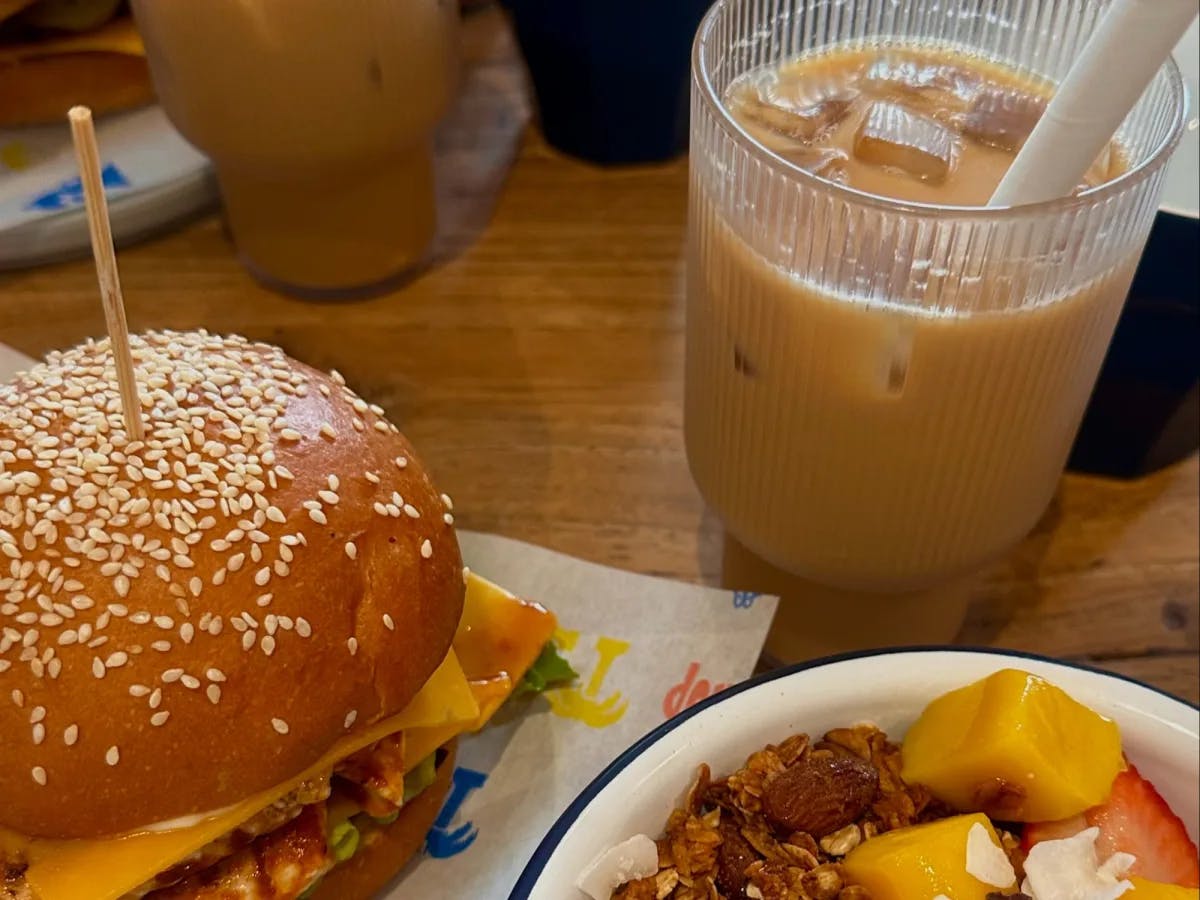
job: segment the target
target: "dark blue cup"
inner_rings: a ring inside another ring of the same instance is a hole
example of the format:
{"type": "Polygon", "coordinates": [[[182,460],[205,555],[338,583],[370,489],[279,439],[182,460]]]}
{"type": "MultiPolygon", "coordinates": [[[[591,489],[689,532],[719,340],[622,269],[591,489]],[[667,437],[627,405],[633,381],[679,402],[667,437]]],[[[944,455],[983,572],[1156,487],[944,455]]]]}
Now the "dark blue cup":
{"type": "Polygon", "coordinates": [[[666,160],[681,154],[687,148],[690,52],[696,29],[712,0],[502,0],[510,12],[534,88],[541,126],[547,142],[565,153],[602,164],[639,163],[666,160]]]}

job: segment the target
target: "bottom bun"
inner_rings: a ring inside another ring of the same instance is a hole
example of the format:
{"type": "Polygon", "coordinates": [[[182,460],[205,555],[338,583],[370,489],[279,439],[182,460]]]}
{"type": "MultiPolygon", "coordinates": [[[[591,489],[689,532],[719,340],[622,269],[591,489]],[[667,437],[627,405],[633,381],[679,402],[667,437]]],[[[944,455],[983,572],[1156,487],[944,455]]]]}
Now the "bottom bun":
{"type": "Polygon", "coordinates": [[[360,842],[357,852],[349,861],[338,865],[324,877],[310,896],[310,900],[370,900],[422,849],[426,835],[440,811],[450,787],[456,752],[456,741],[451,741],[438,752],[441,757],[433,783],[403,807],[395,821],[387,825],[369,825],[360,828],[360,842]]]}

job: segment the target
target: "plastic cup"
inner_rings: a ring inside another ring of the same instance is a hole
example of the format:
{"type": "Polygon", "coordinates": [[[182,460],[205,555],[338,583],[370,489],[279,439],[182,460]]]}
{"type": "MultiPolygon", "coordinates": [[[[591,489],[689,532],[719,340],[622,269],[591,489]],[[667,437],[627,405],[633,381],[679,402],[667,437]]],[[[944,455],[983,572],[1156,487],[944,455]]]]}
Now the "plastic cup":
{"type": "Polygon", "coordinates": [[[1001,16],[992,0],[781,0],[719,0],[701,24],[693,51],[685,432],[689,464],[700,491],[740,543],[778,568],[841,590],[911,592],[947,583],[1006,553],[1031,530],[1052,498],[1155,214],[1167,160],[1184,127],[1185,95],[1174,64],[1164,66],[1116,134],[1132,163],[1127,174],[1081,195],[1015,208],[960,208],[896,202],[823,181],[756,144],[734,120],[721,101],[729,84],[741,74],[832,45],[937,44],[957,47],[1054,82],[1062,78],[1108,4],[1092,0],[1008,4],[1001,16]]]}
{"type": "Polygon", "coordinates": [[[392,283],[421,263],[436,231],[432,133],[458,86],[458,5],[431,0],[356,0],[336,7],[322,0],[133,0],[133,10],[146,45],[156,92],[173,125],[214,163],[229,226],[240,259],[255,276],[272,287],[303,296],[336,297],[368,293],[392,283]]]}

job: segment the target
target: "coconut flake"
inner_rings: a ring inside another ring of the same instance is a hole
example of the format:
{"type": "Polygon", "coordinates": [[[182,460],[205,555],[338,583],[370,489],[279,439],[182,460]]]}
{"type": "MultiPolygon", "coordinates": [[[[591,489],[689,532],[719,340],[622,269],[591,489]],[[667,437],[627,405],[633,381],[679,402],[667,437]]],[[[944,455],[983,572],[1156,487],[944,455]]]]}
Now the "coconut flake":
{"type": "Polygon", "coordinates": [[[584,870],[575,885],[594,900],[610,900],[615,889],[628,882],[655,875],[658,869],[658,857],[656,843],[645,834],[638,834],[612,847],[598,855],[584,870]]]}
{"type": "Polygon", "coordinates": [[[1010,888],[1016,883],[1016,873],[1007,855],[1001,847],[996,844],[986,828],[981,823],[975,822],[968,831],[966,845],[966,872],[979,881],[987,885],[999,888],[1010,888]]]}
{"type": "Polygon", "coordinates": [[[1026,877],[1021,891],[1039,900],[1115,900],[1134,888],[1132,882],[1121,878],[1137,859],[1128,853],[1115,853],[1101,865],[1096,854],[1095,842],[1099,835],[1099,828],[1094,827],[1083,830],[1071,838],[1042,841],[1032,847],[1025,862],[1026,877]]]}

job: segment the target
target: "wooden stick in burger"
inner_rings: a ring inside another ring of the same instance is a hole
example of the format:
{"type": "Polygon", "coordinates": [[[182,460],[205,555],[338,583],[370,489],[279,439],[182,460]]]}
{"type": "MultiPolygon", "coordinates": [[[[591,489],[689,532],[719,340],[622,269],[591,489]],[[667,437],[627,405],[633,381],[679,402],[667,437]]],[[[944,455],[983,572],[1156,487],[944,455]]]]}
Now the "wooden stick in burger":
{"type": "Polygon", "coordinates": [[[101,171],[97,142],[91,111],[87,107],[74,106],[68,114],[82,184],[92,249],[121,398],[126,430],[134,441],[143,441],[144,431],[126,318],[101,171]]]}

